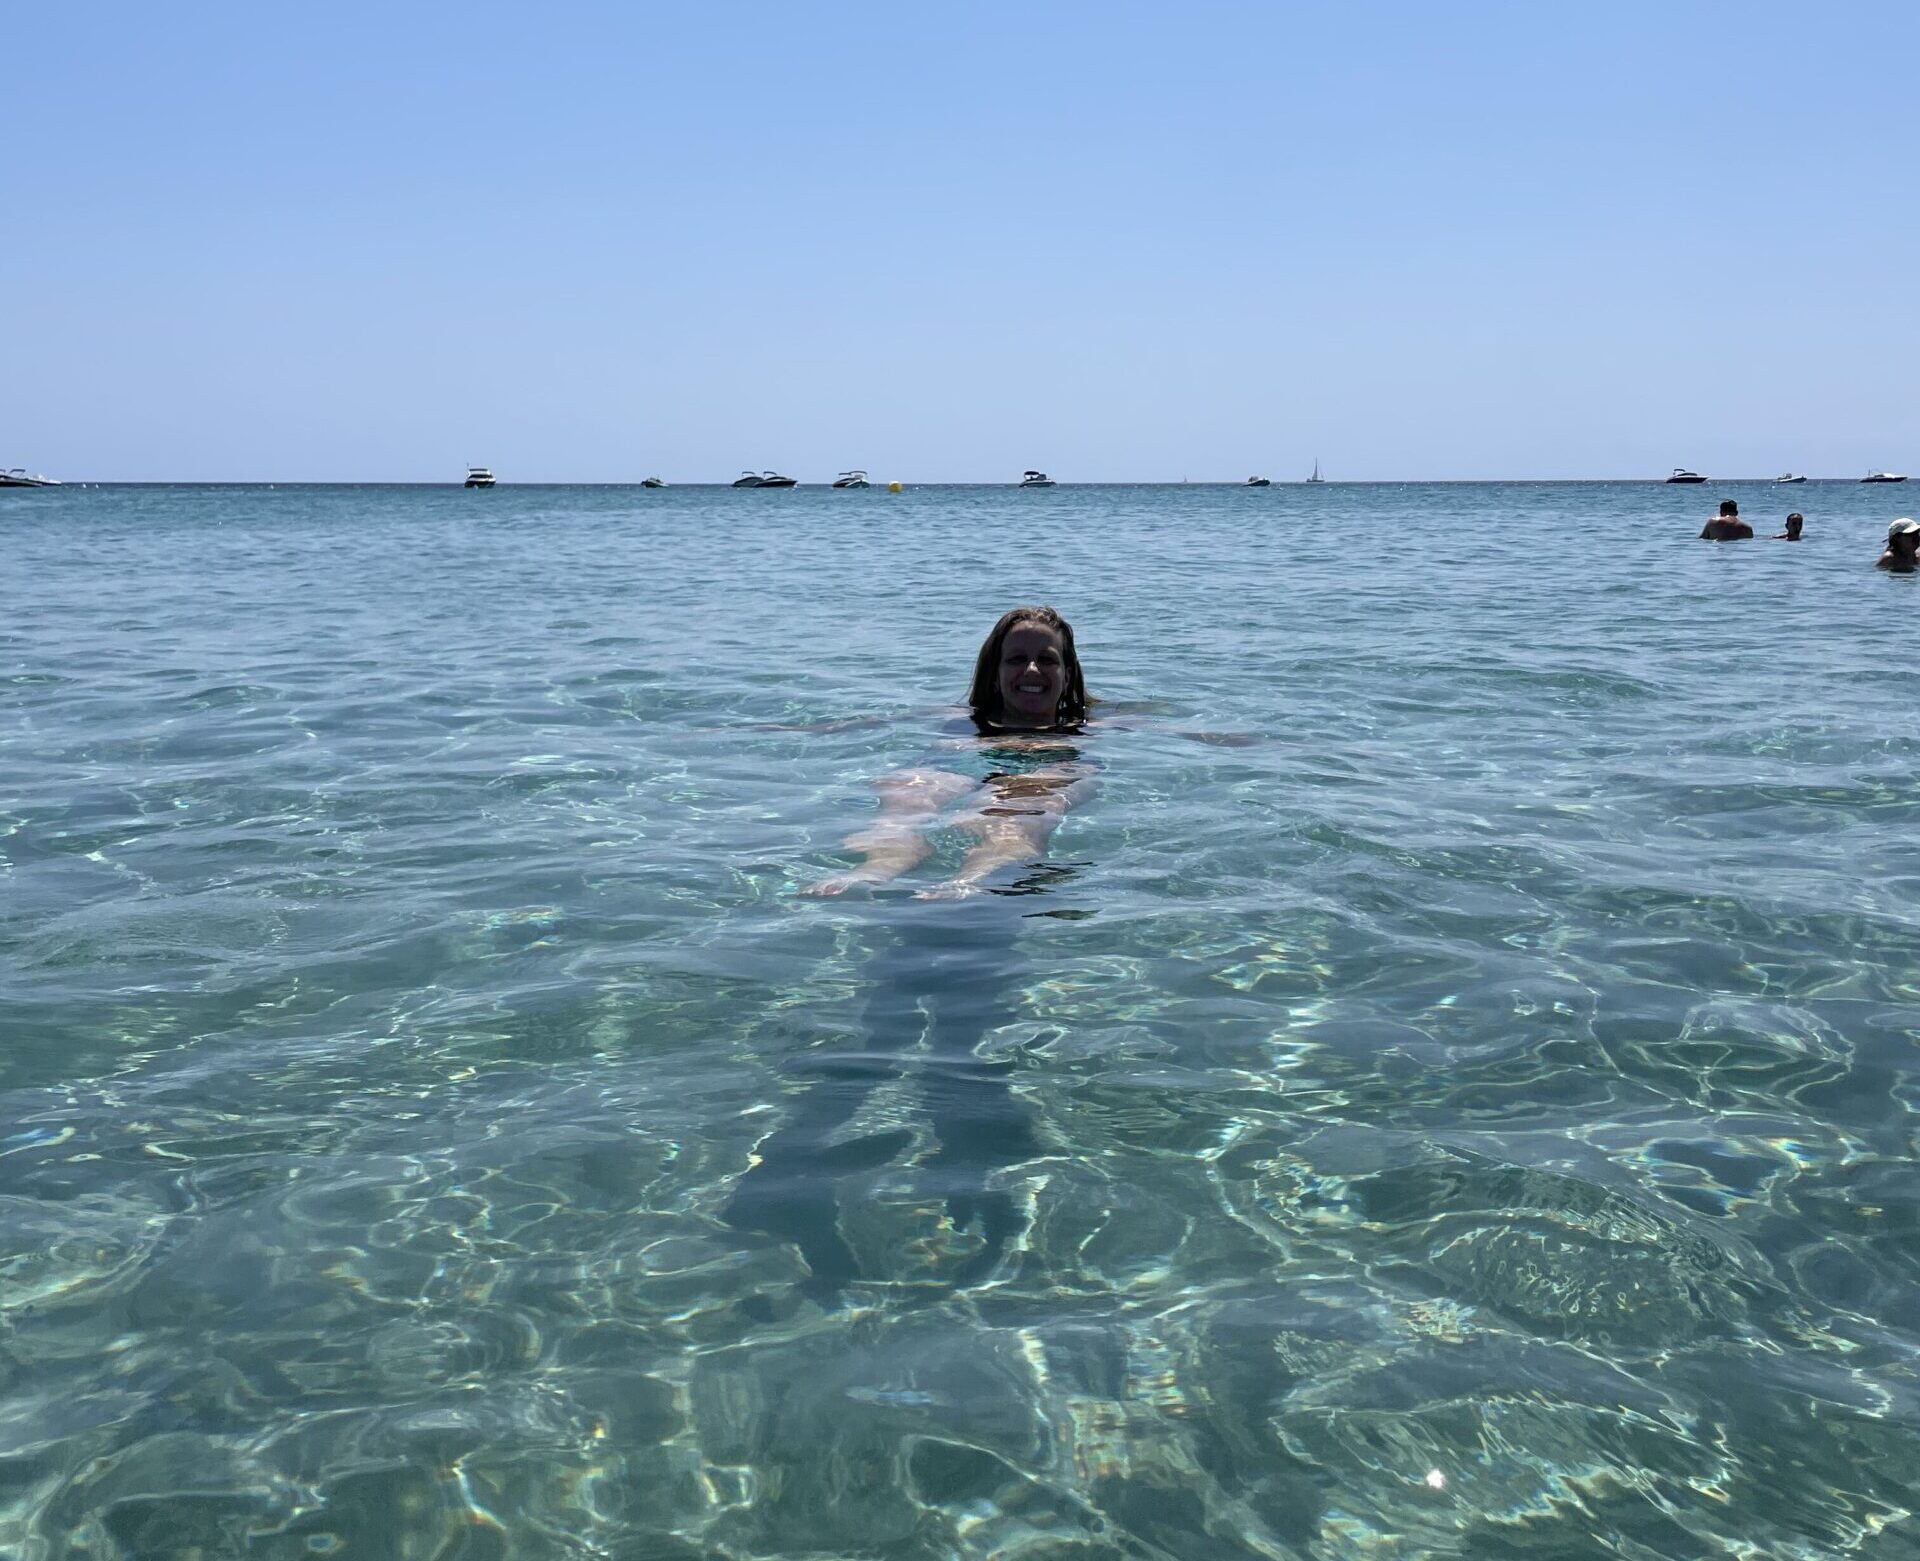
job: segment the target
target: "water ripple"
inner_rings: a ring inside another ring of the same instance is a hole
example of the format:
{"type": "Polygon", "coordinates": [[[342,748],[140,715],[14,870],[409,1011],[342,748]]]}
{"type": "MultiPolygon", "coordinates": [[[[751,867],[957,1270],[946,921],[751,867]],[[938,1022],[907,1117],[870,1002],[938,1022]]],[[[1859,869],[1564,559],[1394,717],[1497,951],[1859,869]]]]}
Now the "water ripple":
{"type": "Polygon", "coordinates": [[[734,494],[727,490],[68,489],[0,503],[0,1026],[0,1552],[25,1556],[1111,1557],[1912,1555],[1920,1517],[1920,1069],[1920,805],[1908,601],[1868,568],[1885,520],[1854,484],[1796,490],[1816,537],[1796,548],[1702,548],[1686,494],[1632,484],[734,494]],[[1074,617],[1102,717],[1080,746],[1098,783],[1036,867],[958,905],[914,900],[969,841],[942,827],[918,876],[866,899],[808,900],[889,769],[991,763],[950,726],[980,632],[1006,604],[1051,599],[1074,617]],[[1382,568],[1381,529],[1445,542],[1382,568]],[[1531,538],[1572,526],[1593,545],[1542,557],[1531,538]]]}

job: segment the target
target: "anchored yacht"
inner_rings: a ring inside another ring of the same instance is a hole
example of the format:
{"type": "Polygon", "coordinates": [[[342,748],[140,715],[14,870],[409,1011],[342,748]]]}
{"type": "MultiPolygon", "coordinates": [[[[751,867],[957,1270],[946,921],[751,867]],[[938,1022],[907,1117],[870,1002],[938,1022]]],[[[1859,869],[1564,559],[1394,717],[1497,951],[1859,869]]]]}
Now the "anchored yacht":
{"type": "Polygon", "coordinates": [[[61,486],[60,481],[41,475],[29,475],[24,468],[0,469],[0,487],[27,487],[31,488],[61,486]]]}
{"type": "Polygon", "coordinates": [[[1861,483],[1897,483],[1906,481],[1907,477],[1903,474],[1895,474],[1883,471],[1872,471],[1861,479],[1861,483]]]}
{"type": "Polygon", "coordinates": [[[1806,476],[1788,473],[1784,473],[1773,479],[1775,485],[1788,484],[1799,484],[1807,482],[1806,476]]]}
{"type": "Polygon", "coordinates": [[[496,480],[494,474],[485,466],[469,466],[463,486],[469,489],[494,487],[496,480]]]}
{"type": "Polygon", "coordinates": [[[668,486],[659,476],[650,476],[642,481],[641,486],[648,489],[661,489],[668,486]]]}
{"type": "Polygon", "coordinates": [[[865,470],[855,469],[840,473],[830,486],[836,489],[864,489],[870,486],[868,475],[865,470]]]}
{"type": "Polygon", "coordinates": [[[1025,472],[1018,486],[1024,488],[1049,488],[1056,485],[1053,479],[1043,472],[1036,470],[1030,469],[1025,472]]]}
{"type": "Polygon", "coordinates": [[[1708,481],[1705,476],[1684,468],[1674,468],[1670,477],[1664,480],[1669,484],[1702,484],[1708,481]]]}
{"type": "Polygon", "coordinates": [[[1245,485],[1251,487],[1266,487],[1271,486],[1271,479],[1263,476],[1250,476],[1246,481],[1245,485]]]}

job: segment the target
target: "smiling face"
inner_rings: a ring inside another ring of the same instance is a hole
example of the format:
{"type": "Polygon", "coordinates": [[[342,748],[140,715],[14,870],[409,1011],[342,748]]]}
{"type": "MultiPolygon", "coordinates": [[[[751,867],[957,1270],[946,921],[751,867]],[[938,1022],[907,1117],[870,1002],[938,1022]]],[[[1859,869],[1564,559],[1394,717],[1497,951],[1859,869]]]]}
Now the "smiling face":
{"type": "Polygon", "coordinates": [[[1057,629],[1038,623],[1022,622],[1009,629],[1001,645],[997,681],[1004,721],[1008,725],[1046,727],[1054,724],[1067,677],[1063,637],[1057,629]]]}

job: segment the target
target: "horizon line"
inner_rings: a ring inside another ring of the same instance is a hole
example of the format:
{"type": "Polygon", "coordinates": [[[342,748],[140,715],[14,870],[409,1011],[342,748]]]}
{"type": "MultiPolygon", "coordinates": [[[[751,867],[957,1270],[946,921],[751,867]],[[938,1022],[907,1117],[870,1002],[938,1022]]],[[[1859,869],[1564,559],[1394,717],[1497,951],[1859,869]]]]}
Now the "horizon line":
{"type": "MultiPolygon", "coordinates": [[[[1667,477],[1580,477],[1452,477],[1273,479],[1259,485],[1235,478],[1059,479],[1053,487],[1276,487],[1495,485],[1644,485],[1696,487],[1723,484],[1798,486],[1805,484],[1890,485],[1907,481],[1904,476],[1885,483],[1858,477],[1806,477],[1784,484],[1776,477],[1712,477],[1689,483],[1674,483],[1667,477]]],[[[408,487],[464,489],[464,479],[310,478],[65,478],[50,484],[57,488],[234,486],[239,487],[408,487]]],[[[905,488],[1022,488],[1017,480],[920,480],[874,479],[866,490],[835,490],[830,479],[796,482],[793,489],[740,489],[744,492],[782,492],[804,487],[843,492],[868,491],[886,492],[888,482],[897,481],[905,488]]],[[[495,480],[496,488],[593,487],[643,489],[645,479],[553,479],[495,480]]],[[[732,480],[695,479],[666,482],[654,492],[678,488],[733,489],[732,480]]],[[[29,486],[8,486],[0,491],[29,491],[29,486]]]]}

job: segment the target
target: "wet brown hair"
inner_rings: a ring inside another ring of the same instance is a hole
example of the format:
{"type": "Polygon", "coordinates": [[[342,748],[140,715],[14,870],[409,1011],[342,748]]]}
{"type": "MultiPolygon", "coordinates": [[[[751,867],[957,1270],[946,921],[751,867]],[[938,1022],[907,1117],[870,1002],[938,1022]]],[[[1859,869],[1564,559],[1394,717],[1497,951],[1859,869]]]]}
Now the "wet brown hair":
{"type": "Polygon", "coordinates": [[[973,721],[983,730],[1001,726],[1005,714],[999,687],[999,664],[1005,639],[1015,627],[1031,624],[1054,630],[1061,637],[1064,668],[1063,690],[1056,709],[1054,729],[1080,726],[1085,720],[1089,701],[1070,623],[1050,605],[1017,607],[1000,617],[979,650],[967,701],[973,721]]]}

